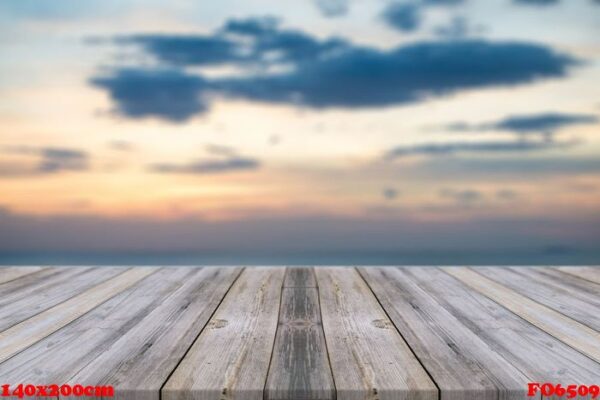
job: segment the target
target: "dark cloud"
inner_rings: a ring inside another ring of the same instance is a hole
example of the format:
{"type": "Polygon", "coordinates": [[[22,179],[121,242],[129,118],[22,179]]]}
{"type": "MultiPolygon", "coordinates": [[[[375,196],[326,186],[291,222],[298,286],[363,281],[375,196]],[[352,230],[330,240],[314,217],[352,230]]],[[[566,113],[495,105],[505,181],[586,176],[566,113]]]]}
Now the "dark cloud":
{"type": "Polygon", "coordinates": [[[515,141],[457,142],[449,143],[435,143],[404,147],[398,147],[393,149],[386,153],[385,159],[392,160],[399,158],[416,155],[435,156],[444,156],[465,153],[471,153],[475,154],[486,153],[516,153],[541,151],[549,149],[561,149],[568,148],[578,143],[574,141],[565,141],[561,142],[553,141],[531,141],[517,140],[515,141]]]}
{"type": "MultiPolygon", "coordinates": [[[[320,109],[331,107],[345,108],[376,107],[416,102],[465,90],[495,86],[509,86],[530,83],[541,79],[563,77],[571,66],[578,64],[577,60],[539,44],[512,42],[492,42],[481,40],[464,40],[414,43],[388,50],[353,45],[340,39],[319,40],[301,31],[281,30],[275,21],[264,19],[232,20],[214,35],[228,35],[228,40],[235,40],[231,35],[249,37],[250,41],[240,39],[238,50],[208,56],[191,44],[193,37],[187,35],[179,46],[176,37],[156,35],[134,36],[129,39],[143,42],[142,48],[162,61],[171,65],[169,69],[124,68],[114,70],[103,76],[92,79],[92,84],[108,91],[119,113],[130,118],[157,117],[175,122],[181,122],[206,111],[211,100],[216,97],[226,97],[273,103],[291,104],[320,109]],[[228,65],[245,66],[249,63],[261,64],[261,68],[248,68],[245,73],[210,78],[184,71],[184,67],[205,63],[222,64],[229,53],[228,65]],[[164,46],[164,40],[168,40],[170,46],[164,46]]],[[[198,36],[203,44],[208,37],[198,36]]],[[[128,40],[120,37],[119,42],[128,40]]]]}
{"type": "Polygon", "coordinates": [[[397,198],[399,194],[398,190],[394,188],[389,187],[383,189],[383,197],[387,200],[393,200],[397,198]]]}
{"type": "Polygon", "coordinates": [[[420,7],[417,3],[391,3],[383,12],[382,17],[387,24],[392,27],[401,31],[408,32],[414,31],[419,28],[421,18],[420,7]]]}
{"type": "Polygon", "coordinates": [[[123,44],[135,44],[139,45],[147,52],[151,54],[161,61],[167,64],[180,65],[216,65],[228,63],[235,61],[241,61],[245,58],[241,53],[240,47],[235,43],[223,37],[214,36],[210,37],[183,35],[135,35],[133,36],[118,38],[115,42],[123,44]]]}
{"type": "Polygon", "coordinates": [[[514,0],[512,1],[516,4],[524,5],[543,6],[547,6],[554,5],[559,3],[559,0],[514,0]]]}
{"type": "Polygon", "coordinates": [[[174,70],[118,69],[107,76],[95,78],[91,81],[93,85],[106,89],[117,106],[117,112],[130,118],[142,118],[152,116],[176,122],[183,122],[196,114],[204,112],[206,108],[200,97],[202,90],[206,85],[203,78],[174,70]]]}
{"type": "Polygon", "coordinates": [[[556,77],[564,75],[568,67],[575,62],[571,59],[554,53],[548,49],[538,45],[511,43],[492,43],[481,41],[463,41],[459,42],[437,42],[413,44],[388,51],[382,51],[366,48],[351,48],[334,56],[310,63],[290,72],[267,76],[232,78],[213,82],[213,86],[231,97],[238,97],[266,102],[298,104],[316,108],[335,107],[373,107],[421,101],[433,96],[439,96],[466,89],[502,85],[514,85],[534,81],[543,77],[556,77]]]}
{"type": "Polygon", "coordinates": [[[454,123],[447,126],[446,128],[452,131],[464,132],[469,131],[486,131],[493,130],[508,131],[519,134],[539,133],[552,134],[562,129],[575,125],[590,124],[596,123],[600,120],[595,115],[583,114],[551,113],[541,113],[543,114],[520,115],[509,116],[498,121],[472,125],[465,123],[454,123]]]}
{"type": "Polygon", "coordinates": [[[4,147],[1,151],[8,154],[19,155],[33,158],[33,163],[26,161],[12,162],[0,164],[0,176],[9,177],[18,177],[23,176],[51,174],[66,171],[83,171],[89,169],[89,155],[83,151],[66,148],[48,147],[15,146],[17,147],[4,147]]]}
{"type": "Polygon", "coordinates": [[[349,10],[349,0],[313,0],[323,16],[331,18],[335,17],[339,17],[343,16],[347,14],[349,10]]]}
{"type": "Polygon", "coordinates": [[[294,64],[313,61],[345,47],[347,42],[337,38],[322,40],[313,37],[301,31],[280,29],[278,19],[271,17],[258,17],[245,19],[233,19],[226,22],[223,27],[211,35],[158,35],[154,34],[121,36],[114,41],[117,45],[130,44],[139,45],[145,52],[152,55],[157,61],[170,66],[217,66],[225,64],[243,67],[255,65],[262,67],[290,63],[294,64]]]}

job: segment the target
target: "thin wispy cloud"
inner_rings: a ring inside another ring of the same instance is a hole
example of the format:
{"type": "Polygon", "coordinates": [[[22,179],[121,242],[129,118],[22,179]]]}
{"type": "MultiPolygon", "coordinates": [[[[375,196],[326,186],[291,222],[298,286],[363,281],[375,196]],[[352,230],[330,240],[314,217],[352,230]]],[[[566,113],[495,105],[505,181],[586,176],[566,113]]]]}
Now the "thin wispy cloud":
{"type": "Polygon", "coordinates": [[[523,115],[514,115],[506,117],[497,121],[478,124],[456,123],[446,125],[447,130],[458,132],[506,131],[521,134],[540,134],[538,133],[552,134],[572,126],[581,125],[588,125],[598,123],[600,120],[597,116],[590,114],[575,114],[551,112],[552,113],[546,113],[523,115]]]}
{"type": "Polygon", "coordinates": [[[261,164],[258,159],[242,156],[236,153],[234,149],[226,146],[208,145],[205,150],[212,156],[187,163],[156,163],[149,166],[148,170],[155,173],[184,174],[216,174],[232,172],[240,172],[254,170],[260,168],[261,164]]]}
{"type": "Polygon", "coordinates": [[[555,5],[559,3],[559,0],[513,0],[514,3],[520,5],[544,6],[548,6],[555,5]]]}
{"type": "Polygon", "coordinates": [[[349,4],[349,0],[313,0],[315,4],[323,16],[330,18],[340,17],[344,16],[348,13],[350,5],[349,4]]]}
{"type": "Polygon", "coordinates": [[[545,150],[560,149],[567,149],[580,143],[574,140],[566,141],[548,141],[516,140],[508,141],[504,141],[485,141],[463,142],[433,143],[423,144],[411,146],[400,146],[392,149],[385,154],[384,158],[387,160],[394,160],[400,158],[412,156],[446,156],[460,154],[484,154],[523,153],[540,152],[545,150]]]}
{"type": "Polygon", "coordinates": [[[434,30],[435,34],[444,39],[451,40],[463,39],[467,37],[480,35],[486,31],[486,28],[482,25],[478,24],[474,25],[464,16],[458,16],[453,18],[447,23],[437,26],[434,30]]]}
{"type": "Polygon", "coordinates": [[[10,162],[0,162],[0,176],[9,177],[22,177],[27,176],[53,174],[68,171],[74,172],[85,171],[89,169],[89,155],[83,151],[69,148],[51,147],[17,146],[8,146],[0,149],[1,153],[24,156],[25,160],[10,162]]]}
{"type": "Polygon", "coordinates": [[[439,194],[443,198],[450,199],[460,204],[465,205],[471,205],[482,200],[484,196],[481,192],[473,189],[461,189],[459,190],[446,188],[441,190],[439,194]]]}

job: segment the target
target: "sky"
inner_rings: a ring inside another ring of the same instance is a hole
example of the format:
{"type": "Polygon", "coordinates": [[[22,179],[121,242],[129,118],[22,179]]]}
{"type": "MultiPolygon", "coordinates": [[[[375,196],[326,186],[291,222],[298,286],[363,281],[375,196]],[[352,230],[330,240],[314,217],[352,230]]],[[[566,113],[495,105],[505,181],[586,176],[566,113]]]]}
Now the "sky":
{"type": "Polygon", "coordinates": [[[0,3],[0,262],[15,254],[73,253],[214,254],[243,264],[251,254],[268,263],[272,254],[292,254],[311,263],[313,254],[329,254],[328,263],[351,262],[366,254],[389,254],[385,262],[412,261],[400,255],[418,254],[422,262],[458,262],[457,254],[483,254],[477,263],[494,262],[500,254],[510,263],[528,262],[524,254],[545,256],[544,263],[577,262],[600,261],[600,2],[596,0],[317,0],[306,1],[274,0],[200,2],[144,0],[5,0],[0,3]]]}

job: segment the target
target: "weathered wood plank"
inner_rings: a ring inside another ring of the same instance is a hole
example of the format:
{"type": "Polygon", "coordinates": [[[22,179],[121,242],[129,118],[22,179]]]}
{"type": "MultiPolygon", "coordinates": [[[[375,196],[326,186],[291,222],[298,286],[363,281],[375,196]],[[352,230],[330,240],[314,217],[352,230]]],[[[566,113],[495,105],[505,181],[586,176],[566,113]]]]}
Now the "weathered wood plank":
{"type": "Polygon", "coordinates": [[[291,288],[295,287],[308,288],[316,288],[317,286],[316,279],[312,268],[300,267],[287,267],[284,282],[284,288],[291,288]]]}
{"type": "Polygon", "coordinates": [[[47,336],[73,321],[117,294],[121,292],[157,270],[150,268],[135,268],[126,271],[115,277],[93,287],[87,291],[54,306],[0,333],[0,363],[47,336]]]}
{"type": "Polygon", "coordinates": [[[101,355],[139,323],[141,319],[148,315],[176,290],[181,287],[182,283],[189,275],[189,271],[178,268],[159,269],[153,274],[131,286],[89,312],[0,364],[0,375],[8,382],[26,382],[34,384],[66,383],[72,376],[101,355]]]}
{"type": "Polygon", "coordinates": [[[308,268],[290,268],[286,272],[279,317],[279,323],[265,391],[265,399],[272,400],[324,400],[335,399],[335,389],[329,363],[321,319],[318,293],[315,283],[314,272],[308,268]]]}
{"type": "MultiPolygon", "coordinates": [[[[486,343],[493,354],[511,364],[532,382],[549,382],[565,384],[589,384],[600,379],[600,365],[557,339],[539,329],[483,295],[471,289],[448,274],[434,268],[411,268],[402,269],[423,292],[429,294],[439,303],[439,307],[452,315],[481,340],[486,343]]],[[[442,399],[454,393],[442,390],[442,399]]],[[[412,303],[416,308],[420,307],[420,303],[412,303]]],[[[507,395],[501,391],[500,398],[507,395]]],[[[461,360],[463,364],[469,360],[461,360]]],[[[453,332],[449,326],[448,332],[453,332]]],[[[528,397],[523,393],[523,399],[528,397]]]]}
{"type": "MultiPolygon", "coordinates": [[[[454,315],[440,304],[432,294],[435,290],[430,287],[423,287],[421,280],[411,273],[420,269],[411,267],[402,269],[390,268],[360,268],[361,273],[413,351],[423,364],[440,390],[442,400],[525,399],[528,379],[519,369],[508,362],[488,343],[467,327],[459,316],[454,315]]],[[[440,271],[430,267],[423,268],[419,276],[429,277],[434,281],[439,280],[440,271]]],[[[470,299],[455,298],[465,307],[472,307],[470,299]]]]}
{"type": "MultiPolygon", "coordinates": [[[[495,351],[520,370],[534,382],[546,382],[559,383],[564,387],[573,384],[590,384],[600,379],[600,365],[571,347],[523,319],[487,297],[473,290],[448,274],[438,273],[440,279],[435,279],[428,272],[421,277],[424,287],[433,293],[444,307],[463,320],[466,326],[487,342],[492,344],[495,351]],[[473,299],[467,303],[464,299],[473,299]]],[[[576,400],[592,400],[587,396],[578,396],[576,400]]],[[[559,400],[565,398],[551,396],[543,399],[559,400]]]]}
{"type": "Polygon", "coordinates": [[[600,333],[548,307],[534,301],[518,293],[467,268],[445,267],[444,271],[453,276],[475,290],[508,309],[522,318],[596,361],[600,363],[600,333]]]}
{"type": "Polygon", "coordinates": [[[108,267],[95,268],[87,267],[71,267],[67,268],[50,268],[7,283],[0,287],[0,331],[7,329],[76,295],[81,293],[94,286],[123,272],[124,268],[108,267]]]}
{"type": "Polygon", "coordinates": [[[539,276],[547,277],[555,282],[561,282],[568,291],[577,293],[580,296],[589,296],[595,298],[599,296],[600,288],[600,283],[596,283],[562,271],[558,268],[554,267],[527,267],[528,270],[534,271],[539,276]]]}
{"type": "Polygon", "coordinates": [[[600,266],[596,266],[594,267],[561,267],[557,268],[558,270],[595,283],[600,285],[600,266]]]}
{"type": "Polygon", "coordinates": [[[42,267],[0,267],[0,284],[11,281],[35,272],[39,271],[43,269],[42,267]]]}
{"type": "Polygon", "coordinates": [[[345,268],[317,268],[316,273],[322,312],[323,323],[338,399],[378,399],[382,400],[391,399],[438,399],[438,390],[386,315],[367,285],[355,269],[345,268]]]}
{"type": "Polygon", "coordinates": [[[480,274],[509,288],[533,300],[600,332],[600,285],[595,293],[582,293],[565,284],[560,278],[546,275],[531,267],[508,268],[504,267],[480,267],[473,269],[480,274]]]}
{"type": "Polygon", "coordinates": [[[229,292],[205,329],[162,389],[162,400],[195,400],[233,398],[241,400],[262,399],[277,327],[281,293],[285,268],[250,268],[243,272],[229,292]]]}
{"type": "Polygon", "coordinates": [[[70,379],[70,383],[113,385],[121,400],[159,400],[161,387],[200,333],[215,310],[241,271],[237,268],[187,268],[188,274],[183,278],[179,287],[173,289],[156,308],[146,315],[141,315],[139,323],[108,348],[105,352],[94,360],[70,379]]]}
{"type": "Polygon", "coordinates": [[[51,280],[61,280],[63,277],[76,275],[89,269],[92,267],[74,267],[72,268],[46,268],[39,270],[35,273],[27,274],[16,279],[0,284],[0,305],[5,306],[15,301],[18,301],[19,297],[24,293],[35,293],[40,286],[43,286],[46,281],[51,280]]]}

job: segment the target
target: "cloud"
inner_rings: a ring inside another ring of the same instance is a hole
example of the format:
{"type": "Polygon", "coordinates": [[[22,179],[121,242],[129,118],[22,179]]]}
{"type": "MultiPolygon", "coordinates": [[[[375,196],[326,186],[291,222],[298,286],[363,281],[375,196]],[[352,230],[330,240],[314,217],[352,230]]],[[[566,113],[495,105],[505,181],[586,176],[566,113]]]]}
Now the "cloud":
{"type": "Polygon", "coordinates": [[[216,65],[228,63],[235,61],[242,61],[244,57],[236,43],[225,38],[216,36],[212,37],[205,37],[189,35],[133,35],[116,39],[116,43],[127,44],[135,44],[139,45],[147,52],[151,54],[161,61],[167,64],[180,65],[216,65]]]}
{"type": "Polygon", "coordinates": [[[289,104],[317,109],[334,108],[368,108],[413,103],[470,89],[527,84],[546,78],[562,78],[578,61],[543,45],[518,42],[493,42],[482,40],[469,40],[418,42],[387,50],[355,45],[339,39],[317,39],[303,32],[280,29],[273,19],[231,20],[212,36],[226,37],[240,48],[205,52],[201,51],[209,36],[188,36],[136,35],[129,38],[118,38],[117,43],[130,42],[139,43],[144,50],[168,66],[156,68],[142,67],[117,68],[91,80],[92,84],[107,91],[115,104],[117,113],[130,118],[156,117],[173,122],[182,122],[207,111],[214,98],[231,98],[270,103],[289,104]],[[204,65],[228,65],[242,68],[244,72],[209,78],[200,73],[190,73],[186,67],[204,65]]]}
{"type": "Polygon", "coordinates": [[[475,179],[488,180],[494,178],[499,178],[528,183],[536,179],[545,179],[549,177],[574,177],[578,175],[590,175],[597,176],[600,172],[600,159],[591,157],[584,158],[569,156],[562,156],[554,155],[550,156],[538,155],[534,157],[524,157],[518,154],[494,154],[494,157],[488,157],[489,153],[484,153],[479,155],[475,154],[469,157],[431,157],[424,162],[402,165],[402,169],[416,178],[423,179],[440,179],[456,181],[471,181],[475,179]]]}
{"type": "Polygon", "coordinates": [[[514,4],[525,5],[542,6],[546,6],[555,5],[559,3],[559,0],[513,0],[514,4]]]}
{"type": "Polygon", "coordinates": [[[175,70],[149,70],[134,68],[114,70],[109,75],[92,79],[91,83],[96,86],[108,90],[112,100],[117,104],[116,112],[124,116],[136,119],[153,116],[174,122],[184,122],[196,114],[203,113],[207,109],[200,97],[201,92],[206,86],[204,79],[200,77],[175,70]]]}
{"type": "Polygon", "coordinates": [[[415,31],[419,27],[421,18],[420,7],[417,3],[391,3],[384,11],[382,15],[383,20],[391,27],[406,32],[415,31]]]}
{"type": "Polygon", "coordinates": [[[399,194],[398,190],[394,188],[388,187],[389,188],[384,188],[382,193],[384,198],[387,200],[393,200],[397,198],[399,194]]]}
{"type": "Polygon", "coordinates": [[[205,150],[210,154],[218,156],[231,157],[236,155],[236,152],[234,148],[227,146],[213,144],[209,144],[205,146],[205,150]]]}
{"type": "Polygon", "coordinates": [[[501,190],[497,190],[495,194],[498,199],[505,200],[512,200],[518,197],[518,193],[513,190],[507,189],[499,189],[501,190]]]}
{"type": "Polygon", "coordinates": [[[155,164],[151,165],[150,170],[154,172],[163,173],[192,174],[210,174],[244,170],[253,170],[258,168],[260,164],[257,160],[249,158],[236,157],[223,160],[215,160],[199,161],[186,164],[155,164]]]}
{"type": "Polygon", "coordinates": [[[310,62],[346,47],[346,42],[338,37],[322,40],[311,36],[301,31],[280,29],[278,19],[269,16],[244,19],[231,19],[211,35],[172,35],[144,34],[115,37],[114,43],[118,45],[137,45],[159,62],[169,66],[220,66],[224,64],[241,67],[262,67],[277,66],[282,64],[310,62]]]}
{"type": "Polygon", "coordinates": [[[108,147],[113,150],[124,152],[128,152],[132,151],[136,148],[135,147],[131,142],[120,140],[113,140],[108,143],[108,147]]]}
{"type": "Polygon", "coordinates": [[[255,159],[238,155],[233,148],[217,145],[207,145],[206,150],[213,158],[204,159],[185,164],[159,163],[150,165],[149,170],[153,172],[162,173],[189,174],[208,174],[223,173],[236,171],[254,170],[260,168],[260,162],[255,159]]]}
{"type": "Polygon", "coordinates": [[[0,164],[0,176],[7,177],[16,177],[36,175],[52,174],[67,171],[83,171],[89,169],[89,155],[83,151],[66,148],[52,147],[9,146],[2,148],[2,152],[8,154],[25,156],[34,158],[34,162],[12,162],[0,164]]]}
{"type": "Polygon", "coordinates": [[[381,15],[382,20],[387,23],[388,26],[403,32],[411,32],[417,30],[420,26],[423,18],[422,15],[426,8],[434,6],[455,6],[463,3],[465,0],[423,0],[421,1],[413,1],[403,2],[395,1],[388,4],[383,11],[381,15]]]}
{"type": "Polygon", "coordinates": [[[452,189],[444,189],[440,191],[440,196],[443,198],[448,198],[458,203],[466,205],[470,205],[483,199],[483,195],[481,192],[471,189],[456,190],[452,189]]]}
{"type": "Polygon", "coordinates": [[[598,122],[598,118],[594,115],[574,114],[547,113],[536,115],[527,115],[511,116],[492,125],[495,129],[511,131],[519,133],[536,132],[553,132],[572,125],[586,124],[590,124],[598,122]]]}
{"type": "Polygon", "coordinates": [[[343,16],[347,14],[349,10],[349,0],[314,0],[315,4],[323,16],[331,18],[335,17],[339,17],[343,16]]]}
{"type": "Polygon", "coordinates": [[[385,160],[392,160],[405,157],[418,155],[429,156],[445,156],[466,153],[476,154],[485,153],[513,153],[534,152],[552,149],[563,149],[571,147],[579,142],[573,141],[530,141],[519,140],[515,141],[491,141],[469,142],[437,143],[424,144],[412,146],[396,147],[385,154],[385,160]]]}
{"type": "Polygon", "coordinates": [[[485,26],[479,25],[472,26],[466,18],[461,16],[457,16],[452,19],[448,24],[439,26],[434,29],[434,33],[439,36],[443,38],[455,40],[459,39],[463,39],[469,36],[480,34],[486,30],[485,26]]]}
{"type": "Polygon", "coordinates": [[[518,115],[509,116],[498,121],[472,125],[464,123],[456,123],[448,125],[447,128],[452,131],[487,131],[491,130],[508,131],[519,134],[538,133],[544,133],[551,134],[568,127],[575,125],[590,124],[596,123],[600,120],[597,116],[588,114],[547,113],[546,113],[540,113],[542,114],[518,115]]]}

